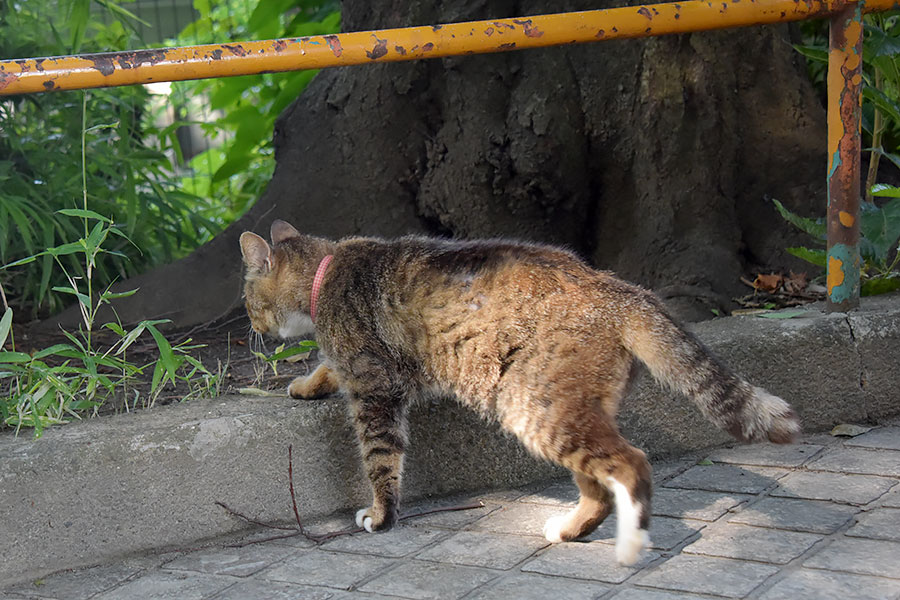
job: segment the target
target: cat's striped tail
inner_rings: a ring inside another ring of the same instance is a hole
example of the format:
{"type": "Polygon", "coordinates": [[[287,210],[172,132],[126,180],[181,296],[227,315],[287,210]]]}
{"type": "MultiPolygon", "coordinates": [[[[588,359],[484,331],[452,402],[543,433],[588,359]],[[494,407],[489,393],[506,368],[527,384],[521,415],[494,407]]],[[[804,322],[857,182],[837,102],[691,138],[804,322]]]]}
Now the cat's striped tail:
{"type": "Polygon", "coordinates": [[[628,317],[623,333],[623,343],[629,351],[645,364],[656,379],[670,388],[683,394],[693,400],[707,419],[741,441],[771,441],[777,443],[791,443],[800,432],[799,419],[789,404],[782,399],[746,382],[718,361],[695,337],[678,326],[667,314],[660,301],[654,298],[647,298],[648,303],[628,317]]]}

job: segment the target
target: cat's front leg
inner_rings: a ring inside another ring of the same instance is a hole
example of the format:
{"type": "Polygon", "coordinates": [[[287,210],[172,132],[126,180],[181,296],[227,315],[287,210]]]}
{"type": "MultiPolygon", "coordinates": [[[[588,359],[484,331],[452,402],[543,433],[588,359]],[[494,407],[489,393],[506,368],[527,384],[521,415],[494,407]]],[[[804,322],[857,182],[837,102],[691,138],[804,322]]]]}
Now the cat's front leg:
{"type": "Polygon", "coordinates": [[[307,376],[298,377],[292,381],[288,388],[288,393],[292,398],[303,399],[310,399],[321,398],[336,393],[339,389],[339,383],[336,373],[323,364],[320,364],[313,373],[307,376]]]}
{"type": "Polygon", "coordinates": [[[362,398],[352,397],[352,410],[365,472],[372,486],[373,505],[356,513],[356,524],[370,532],[389,530],[397,522],[399,511],[400,490],[405,450],[408,439],[406,406],[404,400],[390,394],[362,398]]]}

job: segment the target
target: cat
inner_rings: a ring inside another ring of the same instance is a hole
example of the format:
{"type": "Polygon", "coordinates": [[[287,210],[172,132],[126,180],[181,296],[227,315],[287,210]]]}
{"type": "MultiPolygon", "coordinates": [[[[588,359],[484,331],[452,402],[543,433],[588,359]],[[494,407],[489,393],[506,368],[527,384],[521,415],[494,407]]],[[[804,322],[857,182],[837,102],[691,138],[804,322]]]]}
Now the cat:
{"type": "Polygon", "coordinates": [[[615,421],[618,404],[630,381],[637,357],[659,381],[691,398],[710,421],[742,441],[792,442],[800,431],[799,419],[788,403],[737,377],[669,316],[661,301],[648,291],[593,268],[568,251],[549,246],[500,240],[464,241],[411,237],[398,239],[350,238],[337,242],[303,234],[280,219],[271,225],[271,245],[251,231],[241,234],[240,244],[245,267],[245,304],[254,332],[287,337],[314,334],[325,359],[311,375],[294,380],[287,391],[294,398],[315,398],[342,391],[349,400],[364,467],[373,491],[373,505],[356,513],[357,524],[370,532],[388,530],[397,522],[409,406],[418,397],[449,394],[517,436],[532,454],[570,469],[581,496],[572,512],[546,521],[543,534],[551,542],[574,540],[593,531],[615,507],[617,512],[616,558],[621,564],[633,565],[648,542],[652,471],[644,453],[624,440],[615,421]]]}

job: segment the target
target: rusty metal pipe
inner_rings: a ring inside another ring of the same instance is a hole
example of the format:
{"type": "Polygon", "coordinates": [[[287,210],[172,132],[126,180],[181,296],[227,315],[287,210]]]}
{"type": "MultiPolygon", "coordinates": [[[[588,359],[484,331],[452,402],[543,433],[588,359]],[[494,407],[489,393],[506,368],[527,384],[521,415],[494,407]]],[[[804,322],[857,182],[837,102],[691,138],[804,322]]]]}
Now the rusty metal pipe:
{"type": "MultiPolygon", "coordinates": [[[[793,21],[827,16],[854,4],[843,0],[688,0],[690,1],[515,18],[261,41],[47,58],[36,58],[0,61],[0,95],[114,86],[354,65],[505,51],[615,39],[632,38],[793,21]]],[[[899,0],[866,0],[864,11],[882,11],[900,6],[899,0]]]]}
{"type": "Polygon", "coordinates": [[[860,5],[849,5],[832,16],[830,23],[830,46],[827,78],[828,98],[828,167],[827,178],[828,194],[827,225],[826,312],[845,312],[859,306],[860,281],[859,226],[860,196],[861,108],[863,27],[860,5]]]}

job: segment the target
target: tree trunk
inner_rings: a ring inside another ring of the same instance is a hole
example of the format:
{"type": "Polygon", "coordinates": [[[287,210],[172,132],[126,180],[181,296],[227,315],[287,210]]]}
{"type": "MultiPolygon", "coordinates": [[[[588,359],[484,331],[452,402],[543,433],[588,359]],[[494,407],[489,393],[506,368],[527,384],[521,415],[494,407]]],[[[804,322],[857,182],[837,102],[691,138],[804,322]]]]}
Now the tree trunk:
{"type": "MultiPolygon", "coordinates": [[[[278,120],[275,133],[277,168],[267,191],[247,215],[193,255],[128,282],[143,284],[143,291],[118,308],[127,320],[167,314],[182,325],[210,320],[239,304],[241,265],[237,237],[244,229],[265,233],[274,218],[286,219],[305,232],[335,237],[355,234],[392,236],[419,232],[461,237],[506,236],[571,246],[597,266],[654,289],[697,319],[742,292],[739,276],[754,266],[799,267],[782,249],[800,241],[766,198],[775,197],[805,215],[824,207],[825,157],[825,115],[805,75],[801,58],[790,48],[787,26],[771,26],[487,55],[324,70],[278,120]]],[[[350,31],[597,8],[597,2],[479,1],[345,0],[343,30],[350,31]]]]}

